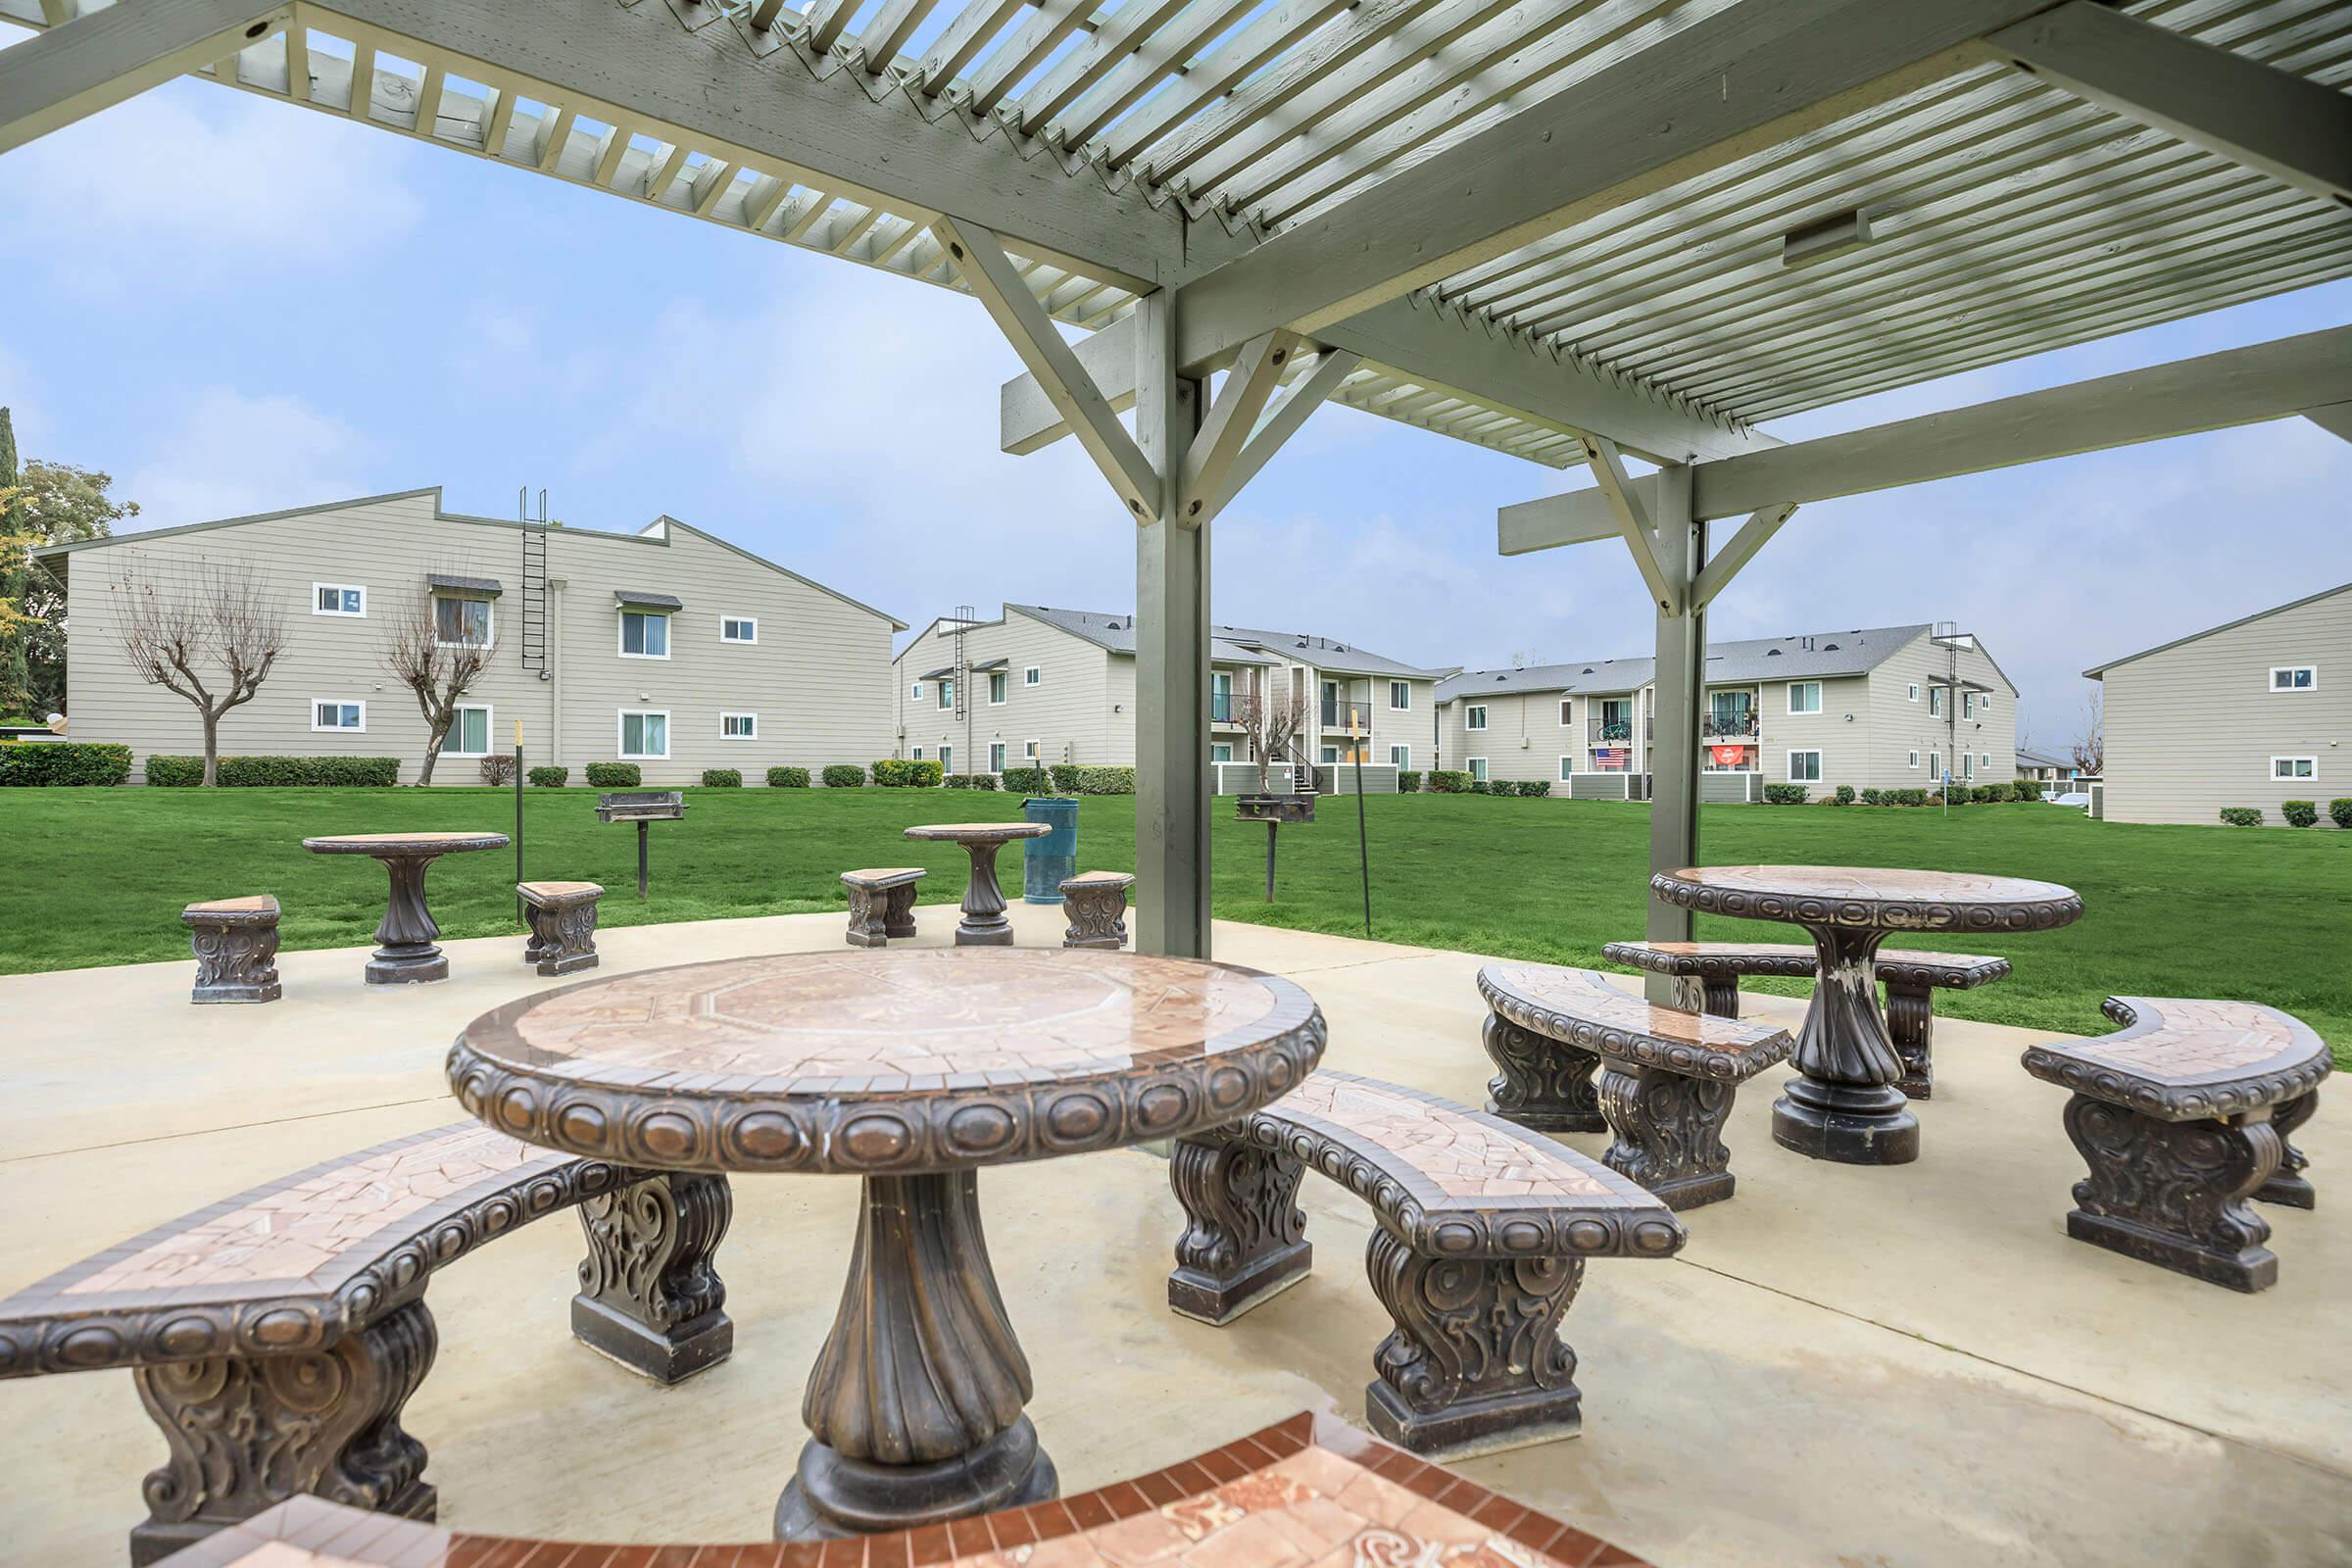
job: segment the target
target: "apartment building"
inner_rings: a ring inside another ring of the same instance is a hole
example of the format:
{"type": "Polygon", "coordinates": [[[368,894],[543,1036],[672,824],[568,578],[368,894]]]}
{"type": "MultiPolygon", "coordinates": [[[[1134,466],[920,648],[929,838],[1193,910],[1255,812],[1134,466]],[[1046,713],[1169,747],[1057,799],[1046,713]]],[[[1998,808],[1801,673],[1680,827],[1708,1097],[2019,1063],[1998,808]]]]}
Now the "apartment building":
{"type": "MultiPolygon", "coordinates": [[[[1130,765],[1135,764],[1136,639],[1134,615],[1005,603],[999,617],[982,622],[936,618],[900,653],[895,664],[897,756],[941,760],[950,772],[999,772],[1027,764],[1130,765]]],[[[1219,792],[1255,787],[1255,757],[1240,723],[1252,698],[1287,692],[1307,713],[1297,760],[1328,765],[1364,761],[1367,789],[1393,788],[1396,770],[1426,767],[1434,752],[1436,684],[1446,671],[1417,667],[1319,634],[1218,625],[1211,640],[1211,757],[1219,792]]]]}
{"type": "Polygon", "coordinates": [[[2258,807],[2268,824],[2282,823],[2281,802],[2292,799],[2318,803],[2320,825],[2329,824],[2326,802],[2352,792],[2352,582],[2087,669],[2103,692],[2105,820],[2213,824],[2224,807],[2258,807]]]}
{"type": "Polygon", "coordinates": [[[489,640],[490,667],[465,699],[436,769],[435,783],[479,783],[482,756],[511,749],[519,722],[527,763],[582,767],[600,760],[635,761],[648,785],[693,784],[705,768],[736,767],[757,784],[770,765],[868,761],[891,749],[890,646],[903,621],[667,515],[633,533],[521,523],[444,512],[438,487],[52,547],[35,552],[69,586],[68,715],[74,739],[127,743],[135,758],[201,752],[201,727],[191,704],[137,677],[117,636],[124,602],[135,585],[167,598],[195,596],[218,567],[252,572],[284,616],[285,648],[254,702],[229,711],[220,727],[222,754],[398,756],[406,783],[421,765],[428,734],[415,698],[385,665],[388,638],[420,608],[451,640],[489,640]]]}
{"type": "MultiPolygon", "coordinates": [[[[1955,782],[2007,781],[2015,776],[2015,689],[1975,637],[1949,628],[1919,624],[1709,644],[1698,726],[1702,754],[1702,800],[1756,800],[1762,783],[1800,782],[1817,796],[1838,787],[1933,787],[1948,773],[1955,782]]],[[[1439,685],[1441,765],[1486,780],[1548,780],[1556,793],[1589,798],[1642,798],[1656,740],[1653,660],[1617,658],[1455,674],[1439,685]]]]}

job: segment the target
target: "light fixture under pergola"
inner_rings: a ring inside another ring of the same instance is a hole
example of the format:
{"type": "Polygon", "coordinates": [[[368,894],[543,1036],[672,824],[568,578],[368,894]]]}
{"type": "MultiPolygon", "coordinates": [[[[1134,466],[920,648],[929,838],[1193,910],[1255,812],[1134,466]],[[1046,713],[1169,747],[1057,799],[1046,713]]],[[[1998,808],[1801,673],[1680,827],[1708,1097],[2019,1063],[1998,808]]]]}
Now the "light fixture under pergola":
{"type": "MultiPolygon", "coordinates": [[[[2352,329],[2338,329],[1791,446],[1757,428],[1772,418],[2352,274],[2352,10],[2337,0],[814,0],[803,11],[774,0],[0,0],[0,17],[46,30],[0,53],[0,152],[183,73],[739,230],[975,294],[1029,368],[1001,391],[1004,449],[1023,453],[1075,433],[1137,525],[1139,943],[1166,954],[1207,953],[1209,540],[1211,519],[1326,399],[1555,467],[1589,465],[1598,486],[1502,511],[1504,554],[1615,537],[1631,549],[1658,612],[1652,865],[1694,859],[1704,611],[1803,502],[2297,413],[2352,439],[2352,329]]],[[[1651,935],[1688,935],[1687,913],[1657,906],[1651,935]]]]}

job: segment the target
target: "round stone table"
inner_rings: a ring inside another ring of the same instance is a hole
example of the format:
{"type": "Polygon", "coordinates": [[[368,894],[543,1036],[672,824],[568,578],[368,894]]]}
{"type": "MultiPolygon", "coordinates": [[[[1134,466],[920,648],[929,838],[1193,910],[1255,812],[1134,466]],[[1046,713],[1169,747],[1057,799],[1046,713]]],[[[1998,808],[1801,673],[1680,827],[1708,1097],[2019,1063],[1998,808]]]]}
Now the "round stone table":
{"type": "Polygon", "coordinates": [[[963,845],[970,858],[970,873],[961,905],[962,915],[954,938],[956,946],[1012,946],[1013,934],[996,872],[996,855],[1008,842],[1045,836],[1052,831],[1051,824],[1023,821],[914,825],[904,830],[905,836],[915,840],[955,842],[963,845]]]}
{"type": "Polygon", "coordinates": [[[619,975],[519,1000],[473,1020],[451,1049],[448,1079],[467,1111],[517,1139],[583,1156],[670,1171],[858,1175],[861,1216],[837,1317],[806,1386],[802,1414],[810,1436],[774,1513],[778,1540],[837,1537],[936,1523],[1054,1496],[1058,1480],[1024,1410],[1033,1383],[991,1267],[976,1196],[977,1169],[1170,1138],[1228,1123],[1293,1090],[1320,1060],[1326,1029],[1312,999],[1289,980],[1203,961],[1091,951],[946,949],[783,955],[619,975]]]}
{"type": "Polygon", "coordinates": [[[2080,896],[2062,885],[2026,879],[1925,870],[1777,865],[1690,867],[1652,876],[1652,891],[1665,902],[1699,911],[1798,924],[1814,939],[1819,978],[1792,1057],[1797,1074],[1773,1106],[1775,1142],[1812,1157],[1853,1164],[1901,1164],[1918,1158],[1919,1125],[1898,1086],[1904,1068],[1887,1036],[1877,995],[1876,951],[1896,932],[1946,935],[2034,932],[2070,924],[2083,913],[2080,896]]]}
{"type": "Polygon", "coordinates": [[[378,947],[365,970],[368,984],[410,984],[446,980],[449,962],[435,943],[440,931],[429,912],[424,896],[425,867],[443,855],[502,848],[512,842],[505,833],[420,832],[409,833],[338,835],[303,839],[303,848],[319,855],[364,855],[379,860],[387,869],[390,887],[387,909],[374,934],[378,947]]]}

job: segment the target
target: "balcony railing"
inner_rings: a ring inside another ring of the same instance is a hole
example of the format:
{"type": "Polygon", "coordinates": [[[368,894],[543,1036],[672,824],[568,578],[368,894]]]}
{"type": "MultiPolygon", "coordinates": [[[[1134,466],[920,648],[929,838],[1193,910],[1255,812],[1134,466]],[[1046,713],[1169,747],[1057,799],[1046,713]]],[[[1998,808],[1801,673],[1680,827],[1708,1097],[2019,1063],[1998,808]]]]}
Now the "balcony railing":
{"type": "Polygon", "coordinates": [[[1371,723],[1371,706],[1367,703],[1326,701],[1321,704],[1321,724],[1325,730],[1368,731],[1371,723]]]}
{"type": "Polygon", "coordinates": [[[1700,722],[1700,737],[1706,740],[1737,741],[1755,740],[1759,735],[1758,715],[1752,710],[1702,714],[1700,722]]]}
{"type": "Polygon", "coordinates": [[[1236,700],[1232,692],[1221,693],[1212,693],[1210,699],[1210,718],[1213,723],[1233,723],[1236,700]]]}
{"type": "Polygon", "coordinates": [[[1588,721],[1588,740],[1591,745],[1626,746],[1633,744],[1634,726],[1631,719],[1612,719],[1594,718],[1588,721]]]}

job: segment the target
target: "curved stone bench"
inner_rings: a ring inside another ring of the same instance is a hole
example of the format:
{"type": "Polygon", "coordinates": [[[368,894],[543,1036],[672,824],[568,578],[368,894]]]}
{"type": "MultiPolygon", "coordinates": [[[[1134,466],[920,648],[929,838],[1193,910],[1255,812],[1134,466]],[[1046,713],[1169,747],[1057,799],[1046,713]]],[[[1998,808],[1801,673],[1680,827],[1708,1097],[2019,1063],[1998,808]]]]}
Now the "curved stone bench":
{"type": "Polygon", "coordinates": [[[733,1337],[710,1255],[724,1232],[732,1203],[723,1177],[650,1173],[539,1150],[468,1121],[353,1152],[208,1206],[89,1258],[0,1301],[0,1379],[126,1368],[171,1455],[144,1483],[151,1516],[130,1533],[132,1563],[143,1565],[301,1493],[407,1518],[431,1519],[436,1503],[423,1446],[400,1428],[400,1413],[434,1360],[438,1332],[422,1298],[432,1273],[489,1241],[564,1207],[580,1206],[588,1247],[573,1306],[573,1332],[597,1349],[657,1380],[669,1383],[725,1358],[733,1337]]]}
{"type": "Polygon", "coordinates": [[[312,1497],[296,1498],[214,1538],[173,1568],[1006,1568],[1010,1564],[1160,1564],[1164,1568],[1270,1568],[1277,1564],[1447,1565],[1461,1568],[1645,1568],[1640,1559],[1553,1517],[1530,1510],[1455,1473],[1379,1443],[1332,1416],[1302,1413],[1171,1466],[1080,1494],[909,1531],[829,1542],[636,1545],[581,1544],[452,1532],[421,1524],[378,1520],[312,1497]]]}
{"type": "Polygon", "coordinates": [[[1223,1325],[1306,1275],[1312,1259],[1296,1192],[1310,1167],[1370,1203],[1376,1220],[1366,1254],[1372,1286],[1396,1325],[1373,1358],[1379,1378],[1367,1387],[1367,1421],[1378,1434],[1415,1452],[1463,1455],[1572,1437],[1582,1424],[1574,1355],[1558,1334],[1590,1256],[1667,1257],[1688,1239],[1667,1205],[1632,1182],[1557,1144],[1430,1094],[1322,1069],[1276,1102],[1225,1127],[1177,1141],[1169,1180],[1191,1222],[1177,1246],[1168,1300],[1176,1312],[1223,1325]]]}
{"type": "MultiPolygon", "coordinates": [[[[1739,980],[1749,975],[1814,978],[1817,953],[1809,944],[1642,941],[1607,944],[1602,953],[1609,960],[1677,979],[1677,1004],[1731,1019],[1740,1016],[1739,980]]],[[[1875,958],[1878,977],[1885,986],[1887,1035],[1905,1068],[1896,1086],[1910,1100],[1933,1098],[1933,992],[1937,989],[1968,990],[2002,979],[2012,971],[2004,957],[1912,950],[1882,950],[1875,958]]]]}
{"type": "MultiPolygon", "coordinates": [[[[1730,1199],[1736,1187],[1721,1135],[1740,1083],[1788,1057],[1795,1044],[1785,1030],[1652,1004],[1618,989],[1595,971],[1529,963],[1494,963],[1481,968],[1477,982],[1495,1018],[1542,1043],[1548,1055],[1538,1078],[1554,1085],[1600,1067],[1594,1098],[1614,1140],[1603,1158],[1608,1167],[1637,1182],[1675,1209],[1730,1199]]],[[[1504,1074],[1494,1083],[1498,1103],[1511,1090],[1511,1074],[1527,1057],[1495,1057],[1504,1074]]]]}
{"type": "Polygon", "coordinates": [[[2121,1032],[2086,1040],[2035,1045],[2021,1057],[2030,1074],[2072,1090],[2064,1124],[2090,1170],[2072,1190],[2077,1207],[2068,1214],[2069,1236],[2216,1284],[2250,1293],[2277,1282],[2278,1259],[2266,1246],[2271,1227],[2246,1201],[2268,1196],[2283,1165],[2295,1186],[2276,1196],[2309,1205],[2310,1188],[2283,1137],[2315,1109],[2317,1087],[2333,1066],[2328,1047],[2306,1024],[2279,1009],[2239,1002],[2110,997],[2103,1006],[2121,1032]]]}

